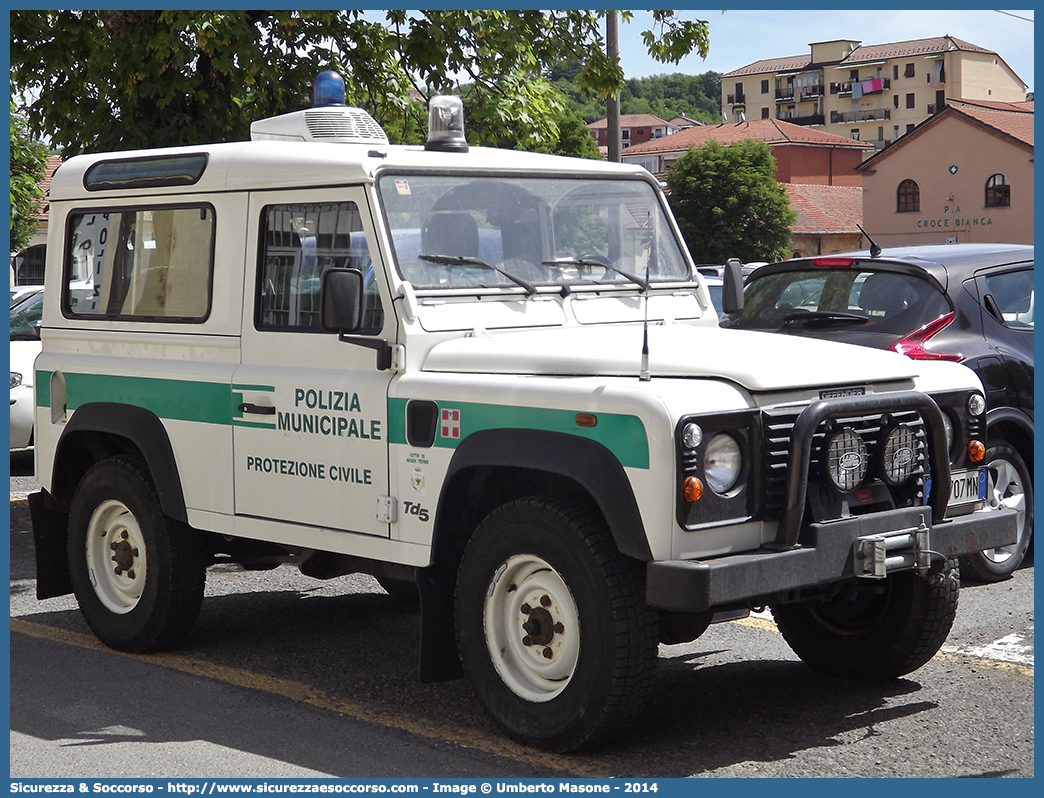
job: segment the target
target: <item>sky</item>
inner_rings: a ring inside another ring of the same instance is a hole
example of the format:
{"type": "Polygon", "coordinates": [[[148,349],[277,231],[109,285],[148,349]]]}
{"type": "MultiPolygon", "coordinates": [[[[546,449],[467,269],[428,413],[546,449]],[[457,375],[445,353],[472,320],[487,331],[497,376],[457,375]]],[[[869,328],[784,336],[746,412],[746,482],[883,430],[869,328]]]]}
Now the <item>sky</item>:
{"type": "Polygon", "coordinates": [[[647,55],[640,32],[651,28],[651,14],[637,10],[631,23],[620,23],[621,63],[628,78],[677,72],[696,74],[711,71],[726,73],[761,59],[810,54],[809,43],[840,39],[855,39],[866,45],[880,44],[947,35],[996,51],[1032,91],[1034,84],[1034,23],[1010,15],[1032,19],[1035,11],[951,10],[885,10],[872,6],[847,10],[736,10],[678,11],[684,18],[708,20],[710,27],[710,52],[706,60],[692,54],[677,65],[658,63],[647,55]]]}

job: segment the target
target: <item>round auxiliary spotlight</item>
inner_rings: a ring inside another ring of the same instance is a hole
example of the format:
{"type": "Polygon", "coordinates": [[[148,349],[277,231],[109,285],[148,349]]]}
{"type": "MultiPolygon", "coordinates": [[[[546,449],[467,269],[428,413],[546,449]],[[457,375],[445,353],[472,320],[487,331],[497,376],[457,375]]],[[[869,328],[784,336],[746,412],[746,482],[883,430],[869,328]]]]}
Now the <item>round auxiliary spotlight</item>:
{"type": "Polygon", "coordinates": [[[830,480],[839,491],[847,492],[855,489],[865,478],[868,468],[868,458],[866,446],[861,437],[851,427],[843,427],[828,439],[826,446],[827,474],[830,480]]]}
{"type": "Polygon", "coordinates": [[[916,463],[916,436],[911,428],[898,425],[891,428],[885,437],[881,453],[881,473],[885,481],[892,486],[898,486],[906,482],[913,474],[916,463]]]}

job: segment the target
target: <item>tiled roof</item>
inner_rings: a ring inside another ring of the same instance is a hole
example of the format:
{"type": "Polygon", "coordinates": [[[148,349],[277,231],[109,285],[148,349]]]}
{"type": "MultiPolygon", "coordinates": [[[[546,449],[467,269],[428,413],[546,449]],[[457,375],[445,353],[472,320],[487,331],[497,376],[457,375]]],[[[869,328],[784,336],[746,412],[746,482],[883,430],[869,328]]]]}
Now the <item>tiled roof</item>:
{"type": "Polygon", "coordinates": [[[947,36],[941,36],[884,44],[859,46],[843,60],[840,64],[853,64],[881,60],[914,56],[924,56],[954,50],[985,53],[993,53],[994,51],[947,36]]]}
{"type": "Polygon", "coordinates": [[[997,110],[970,105],[962,107],[953,107],[954,112],[968,116],[1031,147],[1034,147],[1034,116],[1032,112],[1014,112],[1003,110],[997,110]]]}
{"type": "MultiPolygon", "coordinates": [[[[620,119],[621,128],[664,126],[668,124],[665,120],[650,114],[635,114],[631,115],[622,115],[620,119]]],[[[607,128],[607,119],[604,118],[595,122],[588,124],[589,129],[607,128]]]]}
{"type": "Polygon", "coordinates": [[[947,98],[947,104],[959,107],[970,106],[996,110],[1034,113],[1034,100],[1027,100],[1019,102],[999,102],[991,101],[947,98]]]}
{"type": "Polygon", "coordinates": [[[754,74],[789,72],[802,69],[811,63],[811,54],[760,60],[722,75],[722,79],[754,74]]]}
{"type": "MultiPolygon", "coordinates": [[[[836,63],[842,65],[855,64],[906,57],[931,55],[952,50],[995,54],[995,51],[948,36],[935,37],[874,45],[859,45],[844,59],[836,63]]],[[[812,65],[811,54],[771,59],[763,59],[724,74],[722,79],[762,73],[781,73],[799,70],[812,65]]]]}
{"type": "Polygon", "coordinates": [[[685,152],[691,147],[697,148],[712,140],[727,145],[752,139],[772,145],[786,143],[870,149],[869,145],[847,138],[781,120],[769,119],[758,119],[739,123],[731,122],[690,128],[662,138],[629,147],[624,151],[624,155],[663,152],[685,152]]]}
{"type": "Polygon", "coordinates": [[[799,184],[783,184],[790,199],[791,204],[797,214],[797,219],[790,229],[795,233],[824,234],[858,233],[857,225],[862,223],[863,210],[862,199],[862,189],[858,187],[799,184]]]}
{"type": "Polygon", "coordinates": [[[37,220],[46,221],[49,215],[49,204],[47,198],[52,179],[55,172],[62,162],[62,159],[58,156],[49,156],[46,166],[44,178],[41,183],[44,198],[42,202],[40,211],[35,217],[37,220]]]}

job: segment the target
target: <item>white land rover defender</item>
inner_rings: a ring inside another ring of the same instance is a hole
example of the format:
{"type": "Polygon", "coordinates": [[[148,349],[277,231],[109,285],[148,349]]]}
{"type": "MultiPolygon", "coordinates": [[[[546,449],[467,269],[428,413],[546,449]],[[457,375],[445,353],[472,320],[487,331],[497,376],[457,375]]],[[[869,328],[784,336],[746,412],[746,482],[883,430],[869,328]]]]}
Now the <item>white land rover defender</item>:
{"type": "Polygon", "coordinates": [[[694,266],[656,180],[640,167],[467,147],[459,99],[434,98],[427,146],[393,146],[370,116],[341,102],[254,123],[251,141],[79,156],[64,162],[52,181],[42,353],[36,363],[36,467],[43,490],[31,497],[40,599],[73,592],[91,629],[114,649],[139,653],[173,646],[189,632],[200,610],[208,564],[231,561],[254,567],[288,561],[318,579],[368,571],[393,590],[415,585],[421,600],[420,678],[467,677],[500,729],[517,739],[560,752],[598,744],[625,730],[650,694],[658,644],[694,640],[712,623],[769,605],[787,642],[813,669],[859,679],[892,679],[922,666],[942,645],[956,612],[958,584],[954,557],[1016,540],[1015,512],[988,508],[982,463],[985,403],[978,379],[963,366],[807,339],[719,329],[706,286],[694,266]]]}

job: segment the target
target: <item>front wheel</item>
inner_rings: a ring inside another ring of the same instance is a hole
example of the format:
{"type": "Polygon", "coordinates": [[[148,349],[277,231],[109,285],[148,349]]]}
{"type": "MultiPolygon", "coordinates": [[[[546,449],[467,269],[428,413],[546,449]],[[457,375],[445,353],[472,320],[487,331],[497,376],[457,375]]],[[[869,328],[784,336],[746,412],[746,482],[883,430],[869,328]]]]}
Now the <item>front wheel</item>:
{"type": "Polygon", "coordinates": [[[204,592],[206,559],[199,533],[163,514],[154,485],[145,466],[134,457],[120,456],[98,462],[88,470],[75,491],[69,514],[68,549],[69,566],[74,592],[85,620],[100,640],[111,648],[136,653],[155,651],[174,645],[188,633],[198,616],[204,592]]]}
{"type": "Polygon", "coordinates": [[[896,573],[883,580],[859,580],[830,601],[774,605],[772,611],[778,629],[792,650],[813,669],[832,676],[871,681],[897,678],[918,669],[932,658],[945,641],[956,614],[959,589],[959,572],[956,560],[948,560],[944,571],[925,579],[910,571],[896,573]]]}
{"type": "Polygon", "coordinates": [[[982,582],[998,582],[1010,576],[1022,562],[1031,542],[1033,529],[1033,496],[1031,475],[1023,459],[1010,444],[1001,441],[991,442],[984,457],[988,474],[988,502],[995,508],[1007,507],[1016,510],[1018,539],[1011,545],[966,555],[961,560],[962,574],[982,582]]]}
{"type": "Polygon", "coordinates": [[[497,509],[482,522],[466,548],[458,573],[456,596],[457,639],[462,663],[474,690],[496,724],[509,736],[524,743],[559,752],[592,747],[621,734],[642,709],[650,692],[657,650],[656,614],[645,605],[643,567],[619,553],[600,514],[570,499],[537,498],[522,499],[497,509]]]}

